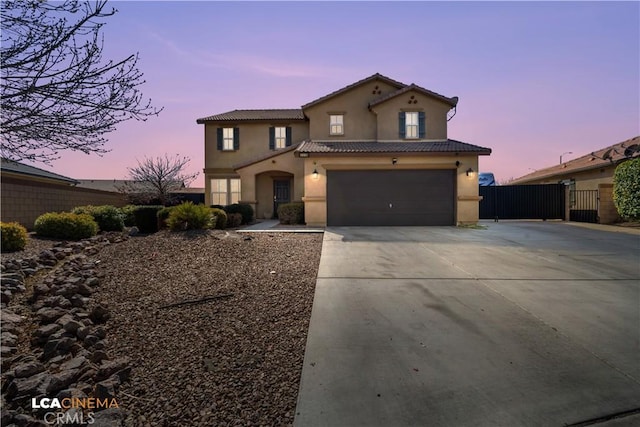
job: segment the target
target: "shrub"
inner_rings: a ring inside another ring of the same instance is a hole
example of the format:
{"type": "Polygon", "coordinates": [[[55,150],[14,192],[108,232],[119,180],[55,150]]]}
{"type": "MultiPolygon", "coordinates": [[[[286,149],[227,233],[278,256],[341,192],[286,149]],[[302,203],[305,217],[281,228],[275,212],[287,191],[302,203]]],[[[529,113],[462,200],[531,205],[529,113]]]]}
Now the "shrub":
{"type": "Polygon", "coordinates": [[[294,202],[292,203],[288,203],[282,204],[278,206],[278,217],[281,224],[304,224],[304,203],[300,202],[294,202]]]}
{"type": "Polygon", "coordinates": [[[158,225],[157,212],[165,207],[158,205],[150,205],[148,206],[136,206],[133,212],[135,219],[135,223],[141,233],[154,233],[158,231],[158,225]]]}
{"type": "Polygon", "coordinates": [[[37,234],[44,237],[49,237],[63,239],[78,240],[96,235],[99,229],[98,225],[90,214],[77,214],[64,212],[62,213],[46,213],[40,216],[35,220],[34,227],[37,234]]]}
{"type": "Polygon", "coordinates": [[[124,228],[124,222],[122,214],[120,210],[114,206],[108,205],[96,206],[88,205],[74,208],[71,213],[80,214],[90,214],[98,224],[100,231],[122,231],[124,228]]]}
{"type": "Polygon", "coordinates": [[[134,212],[137,208],[139,206],[133,205],[127,205],[125,206],[120,208],[120,212],[123,218],[124,224],[127,227],[131,227],[136,225],[134,212]]]}
{"type": "Polygon", "coordinates": [[[173,231],[177,231],[195,229],[204,229],[212,227],[215,227],[216,218],[213,216],[210,208],[203,205],[194,205],[193,202],[188,201],[172,208],[167,221],[168,227],[173,231]]]}
{"type": "Polygon", "coordinates": [[[17,222],[0,222],[0,229],[1,251],[4,252],[14,252],[23,250],[26,246],[28,237],[26,228],[17,222]]]}
{"type": "Polygon", "coordinates": [[[640,157],[623,162],[617,166],[614,173],[614,177],[613,200],[620,216],[626,219],[635,220],[640,220],[640,157]]]}
{"type": "Polygon", "coordinates": [[[216,219],[215,228],[218,229],[225,229],[227,226],[227,216],[226,212],[222,209],[216,208],[211,208],[211,213],[216,219]]]}
{"type": "Polygon", "coordinates": [[[228,220],[227,221],[227,227],[230,228],[235,228],[240,226],[242,222],[242,215],[239,213],[231,213],[227,214],[227,216],[228,220]]]}
{"type": "Polygon", "coordinates": [[[240,213],[242,216],[242,224],[247,224],[252,222],[254,215],[254,211],[250,204],[239,204],[235,203],[237,204],[232,204],[224,207],[224,209],[227,214],[234,213],[240,213]]]}
{"type": "Polygon", "coordinates": [[[157,211],[157,225],[158,229],[160,229],[167,228],[167,224],[166,222],[170,214],[170,213],[173,209],[173,207],[165,207],[157,211]]]}

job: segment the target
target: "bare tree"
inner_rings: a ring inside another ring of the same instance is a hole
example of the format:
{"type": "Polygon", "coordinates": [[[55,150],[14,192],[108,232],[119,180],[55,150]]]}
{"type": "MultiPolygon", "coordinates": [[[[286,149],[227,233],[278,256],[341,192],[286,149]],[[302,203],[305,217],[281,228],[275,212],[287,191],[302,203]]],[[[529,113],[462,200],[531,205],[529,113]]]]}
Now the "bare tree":
{"type": "Polygon", "coordinates": [[[87,1],[67,0],[60,2],[49,2],[38,0],[2,0],[1,11],[2,28],[1,43],[1,95],[2,156],[15,160],[29,159],[46,162],[59,158],[59,151],[68,149],[90,153],[106,153],[104,134],[114,130],[118,123],[131,119],[143,120],[162,111],[151,106],[151,100],[144,101],[139,88],[144,82],[142,73],[137,69],[138,53],[118,61],[102,61],[103,39],[101,32],[103,20],[115,14],[117,9],[106,10],[106,0],[87,1]]]}
{"type": "Polygon", "coordinates": [[[189,185],[200,173],[187,174],[183,171],[185,167],[190,160],[188,157],[181,157],[178,155],[171,157],[166,154],[162,157],[150,158],[146,158],[142,161],[138,161],[138,166],[128,169],[131,181],[124,184],[119,188],[120,191],[129,195],[130,199],[139,203],[147,203],[151,200],[157,200],[161,204],[165,205],[171,202],[171,193],[175,192],[189,185]]]}

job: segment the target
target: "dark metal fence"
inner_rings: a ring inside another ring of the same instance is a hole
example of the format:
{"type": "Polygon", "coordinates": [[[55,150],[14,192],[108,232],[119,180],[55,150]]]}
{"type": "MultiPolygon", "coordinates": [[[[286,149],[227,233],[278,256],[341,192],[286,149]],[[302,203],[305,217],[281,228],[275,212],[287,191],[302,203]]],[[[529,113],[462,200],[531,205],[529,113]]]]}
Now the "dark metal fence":
{"type": "Polygon", "coordinates": [[[570,190],[570,221],[596,223],[598,222],[598,203],[599,199],[598,194],[598,190],[570,190]]]}
{"type": "Polygon", "coordinates": [[[538,184],[536,185],[483,186],[479,187],[479,195],[483,197],[479,205],[480,219],[558,219],[565,219],[565,186],[561,184],[538,184]]]}

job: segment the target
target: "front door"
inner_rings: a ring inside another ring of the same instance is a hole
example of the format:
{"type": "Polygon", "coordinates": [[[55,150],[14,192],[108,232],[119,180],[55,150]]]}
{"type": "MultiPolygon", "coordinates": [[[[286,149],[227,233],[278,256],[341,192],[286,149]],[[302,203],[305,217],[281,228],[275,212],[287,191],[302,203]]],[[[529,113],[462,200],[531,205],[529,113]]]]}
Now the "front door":
{"type": "Polygon", "coordinates": [[[273,191],[274,195],[274,218],[279,217],[277,216],[278,206],[281,204],[290,202],[290,180],[288,179],[280,180],[282,179],[274,179],[273,183],[274,185],[273,191]]]}

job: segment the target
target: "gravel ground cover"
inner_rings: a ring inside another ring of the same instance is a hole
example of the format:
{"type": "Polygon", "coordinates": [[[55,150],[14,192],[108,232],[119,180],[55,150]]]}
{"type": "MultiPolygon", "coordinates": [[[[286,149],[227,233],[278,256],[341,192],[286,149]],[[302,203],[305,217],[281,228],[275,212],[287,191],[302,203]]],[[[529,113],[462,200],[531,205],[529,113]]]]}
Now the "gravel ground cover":
{"type": "Polygon", "coordinates": [[[134,370],[129,382],[122,385],[118,393],[118,404],[128,413],[125,426],[183,426],[292,425],[322,243],[322,234],[266,233],[245,234],[213,230],[212,231],[179,233],[162,232],[152,235],[134,237],[125,242],[106,247],[97,255],[104,278],[94,298],[109,308],[111,319],[106,323],[109,353],[130,357],[134,370]]]}

